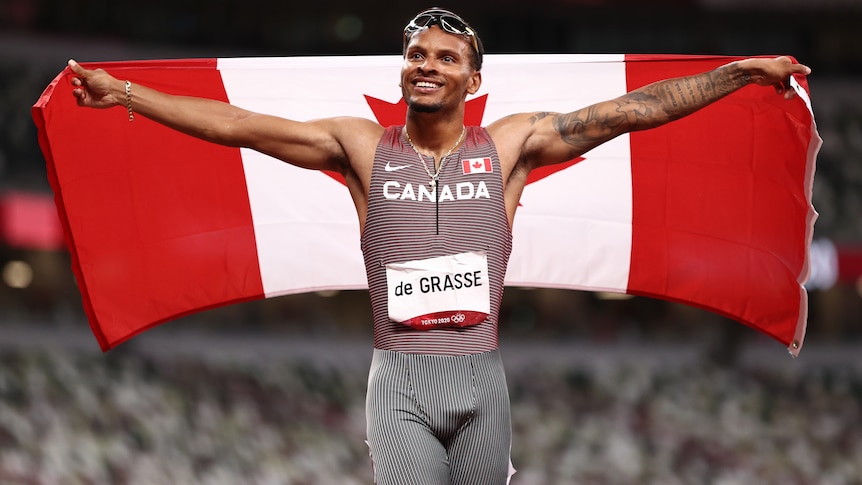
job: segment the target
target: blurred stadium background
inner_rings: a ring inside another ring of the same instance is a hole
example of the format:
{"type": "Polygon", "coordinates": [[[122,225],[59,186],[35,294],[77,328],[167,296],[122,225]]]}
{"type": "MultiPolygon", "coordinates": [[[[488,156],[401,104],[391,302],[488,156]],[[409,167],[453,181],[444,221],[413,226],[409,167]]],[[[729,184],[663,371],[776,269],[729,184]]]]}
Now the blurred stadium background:
{"type": "MultiPolygon", "coordinates": [[[[0,484],[362,484],[371,482],[371,469],[364,443],[364,392],[371,347],[370,310],[364,291],[298,295],[213,310],[163,325],[104,355],[90,333],[58,229],[30,107],[71,56],[82,61],[157,58],[400,53],[400,27],[427,3],[329,0],[304,3],[255,0],[153,0],[146,2],[91,0],[0,0],[0,484]]],[[[451,5],[478,29],[489,53],[535,52],[588,53],[792,54],[815,70],[809,80],[818,127],[824,142],[818,161],[814,198],[820,216],[815,230],[817,271],[811,283],[808,337],[800,358],[792,359],[780,345],[733,321],[677,304],[639,298],[621,299],[574,291],[507,289],[500,335],[513,400],[515,484],[862,484],[862,279],[862,35],[862,0],[628,0],[499,0],[495,2],[464,1],[451,5]]]]}

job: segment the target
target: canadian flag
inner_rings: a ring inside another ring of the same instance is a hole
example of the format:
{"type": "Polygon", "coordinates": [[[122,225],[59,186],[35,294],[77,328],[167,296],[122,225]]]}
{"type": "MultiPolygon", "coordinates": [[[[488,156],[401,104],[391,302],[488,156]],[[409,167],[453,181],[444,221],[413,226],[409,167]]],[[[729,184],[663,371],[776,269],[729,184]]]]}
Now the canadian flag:
{"type": "Polygon", "coordinates": [[[463,174],[488,173],[492,172],[491,158],[477,158],[475,159],[466,159],[462,160],[463,174]]]}
{"type": "MultiPolygon", "coordinates": [[[[805,78],[792,80],[799,97],[787,101],[770,89],[751,85],[688,117],[653,130],[622,135],[575,160],[530,174],[514,226],[514,247],[506,281],[508,285],[596,290],[635,294],[687,303],[725,315],[776,338],[796,354],[802,345],[807,315],[808,250],[816,214],[811,204],[812,180],[819,143],[805,78]]],[[[32,110],[87,317],[102,349],[108,349],[151,327],[183,315],[236,302],[323,289],[357,289],[367,287],[356,214],[349,193],[336,175],[301,169],[250,150],[213,145],[170,130],[140,116],[130,123],[125,109],[99,110],[77,108],[72,94],[68,67],[48,86],[32,110]]],[[[252,110],[300,120],[334,116],[362,116],[387,125],[403,123],[405,108],[395,83],[402,62],[399,56],[171,60],[83,64],[163,91],[224,100],[252,110]]],[[[465,123],[477,125],[517,112],[574,110],[663,78],[705,71],[735,59],[728,57],[586,55],[488,55],[485,62],[482,91],[468,100],[465,123]]]]}

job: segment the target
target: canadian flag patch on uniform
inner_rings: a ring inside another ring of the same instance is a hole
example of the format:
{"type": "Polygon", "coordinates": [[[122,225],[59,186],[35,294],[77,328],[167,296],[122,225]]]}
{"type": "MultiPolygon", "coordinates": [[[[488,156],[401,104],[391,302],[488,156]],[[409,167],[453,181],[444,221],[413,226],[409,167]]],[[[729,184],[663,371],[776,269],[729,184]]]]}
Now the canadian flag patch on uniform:
{"type": "Polygon", "coordinates": [[[492,168],[491,159],[487,157],[485,158],[462,159],[463,174],[486,173],[492,173],[492,168]]]}

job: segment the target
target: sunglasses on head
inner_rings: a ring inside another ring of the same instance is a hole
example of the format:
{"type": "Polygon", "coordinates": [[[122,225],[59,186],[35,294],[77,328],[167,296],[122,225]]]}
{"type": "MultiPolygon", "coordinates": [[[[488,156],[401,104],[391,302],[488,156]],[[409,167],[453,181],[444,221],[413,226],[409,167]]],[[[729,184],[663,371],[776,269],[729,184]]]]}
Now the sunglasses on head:
{"type": "Polygon", "coordinates": [[[440,12],[430,11],[418,15],[408,23],[404,30],[404,42],[406,43],[409,35],[437,24],[444,31],[451,34],[466,36],[470,38],[473,49],[479,53],[479,48],[477,38],[474,31],[464,21],[448,12],[440,12]]]}

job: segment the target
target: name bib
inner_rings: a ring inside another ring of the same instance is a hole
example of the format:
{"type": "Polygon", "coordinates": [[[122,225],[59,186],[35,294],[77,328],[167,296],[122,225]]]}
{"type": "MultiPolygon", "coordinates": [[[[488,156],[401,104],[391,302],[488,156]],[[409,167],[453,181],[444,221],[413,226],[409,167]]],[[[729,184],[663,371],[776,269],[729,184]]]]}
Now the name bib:
{"type": "Polygon", "coordinates": [[[407,262],[387,264],[386,269],[388,292],[388,312],[391,320],[416,329],[426,329],[450,327],[464,327],[478,324],[486,320],[490,312],[490,282],[488,271],[487,255],[483,250],[407,262]]]}

